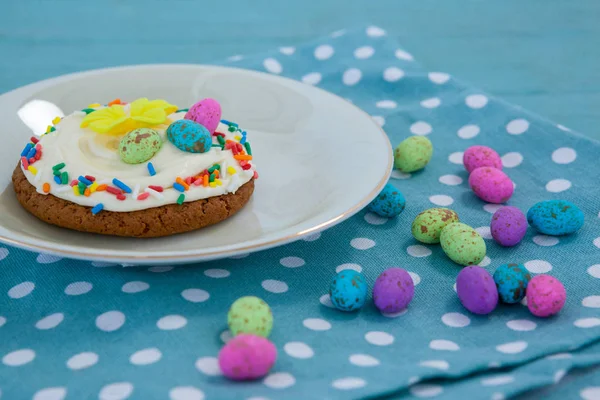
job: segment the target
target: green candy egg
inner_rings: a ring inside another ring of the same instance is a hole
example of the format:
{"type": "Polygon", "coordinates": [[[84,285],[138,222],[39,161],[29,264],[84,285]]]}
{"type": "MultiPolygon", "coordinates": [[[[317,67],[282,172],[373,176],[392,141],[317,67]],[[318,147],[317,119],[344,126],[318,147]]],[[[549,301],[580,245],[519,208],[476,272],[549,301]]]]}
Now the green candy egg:
{"type": "Polygon", "coordinates": [[[458,214],[454,211],[447,208],[431,208],[420,213],[413,221],[411,230],[414,238],[423,243],[431,244],[440,242],[440,235],[442,230],[450,223],[459,222],[458,214]]]}
{"type": "Polygon", "coordinates": [[[233,336],[243,333],[254,334],[264,337],[268,337],[272,329],[273,323],[273,317],[272,312],[268,304],[260,298],[253,296],[248,296],[237,299],[231,306],[228,313],[228,326],[233,336]]]}
{"type": "Polygon", "coordinates": [[[431,141],[425,137],[421,136],[412,136],[402,141],[396,148],[394,154],[394,167],[403,172],[413,172],[422,169],[428,164],[432,157],[433,149],[431,141]]]}
{"type": "Polygon", "coordinates": [[[128,164],[138,164],[150,160],[160,149],[162,145],[162,138],[158,132],[149,128],[138,128],[126,134],[121,140],[119,144],[119,154],[122,161],[128,164]]]}
{"type": "Polygon", "coordinates": [[[483,238],[471,227],[465,224],[458,222],[448,224],[441,232],[440,237],[440,242],[443,250],[448,257],[455,262],[464,266],[473,265],[477,265],[482,261],[486,254],[486,246],[483,238]]]}

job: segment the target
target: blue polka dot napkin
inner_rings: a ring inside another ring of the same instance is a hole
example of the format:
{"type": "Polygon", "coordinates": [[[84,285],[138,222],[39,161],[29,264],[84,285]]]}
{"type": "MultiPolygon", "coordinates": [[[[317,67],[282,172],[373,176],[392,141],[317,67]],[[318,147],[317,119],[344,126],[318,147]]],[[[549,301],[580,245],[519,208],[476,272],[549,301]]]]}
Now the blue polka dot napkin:
{"type": "Polygon", "coordinates": [[[371,27],[350,32],[342,31],[300,47],[285,47],[251,57],[233,56],[226,64],[287,76],[332,91],[367,111],[386,131],[394,145],[410,135],[427,135],[434,144],[433,161],[422,171],[410,175],[394,171],[391,181],[407,198],[407,208],[399,218],[389,220],[364,211],[339,226],[286,246],[242,257],[183,267],[124,268],[106,263],[76,261],[0,247],[0,359],[0,389],[5,399],[252,399],[344,399],[382,396],[460,398],[473,393],[495,400],[553,382],[572,367],[555,353],[575,352],[585,358],[582,367],[600,362],[583,347],[600,339],[600,230],[597,163],[600,145],[575,132],[492,97],[437,70],[426,70],[379,28],[371,27]],[[559,277],[568,291],[568,300],[561,314],[542,320],[531,315],[523,304],[501,305],[490,316],[474,316],[461,307],[453,287],[459,267],[447,259],[439,246],[418,244],[410,235],[410,224],[419,211],[436,206],[451,207],[486,239],[488,252],[481,265],[491,271],[505,262],[523,263],[533,274],[546,273],[559,277]],[[483,203],[468,189],[467,176],[461,164],[462,152],[474,143],[494,147],[502,156],[506,172],[516,183],[516,192],[508,203],[526,211],[536,201],[562,198],[576,203],[585,212],[586,224],[578,233],[567,237],[546,237],[530,230],[519,247],[507,249],[490,240],[489,221],[497,206],[483,203]],[[225,315],[230,304],[242,295],[259,295],[274,309],[275,325],[271,337],[280,354],[271,374],[258,382],[232,383],[221,376],[215,359],[223,342],[229,339],[225,315]],[[333,309],[327,293],[329,281],[336,272],[348,268],[363,272],[371,284],[384,269],[397,265],[409,271],[416,286],[414,300],[406,311],[383,316],[370,303],[358,313],[343,313],[333,309]],[[532,370],[541,379],[529,379],[532,370]]]}

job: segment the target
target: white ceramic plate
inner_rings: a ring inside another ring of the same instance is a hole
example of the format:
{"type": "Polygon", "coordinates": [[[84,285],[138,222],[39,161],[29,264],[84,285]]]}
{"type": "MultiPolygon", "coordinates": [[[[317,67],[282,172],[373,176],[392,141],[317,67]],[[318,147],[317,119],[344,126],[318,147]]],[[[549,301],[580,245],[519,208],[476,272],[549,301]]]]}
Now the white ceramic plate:
{"type": "Polygon", "coordinates": [[[149,65],[97,70],[68,75],[32,84],[0,96],[0,133],[2,141],[0,148],[0,240],[12,246],[73,258],[135,264],[169,264],[208,260],[239,255],[288,243],[331,227],[356,213],[370,202],[384,186],[392,169],[393,159],[392,150],[386,135],[370,116],[343,99],[317,88],[277,76],[237,69],[195,65],[149,65]],[[58,112],[68,114],[94,102],[106,103],[116,97],[123,99],[147,98],[163,98],[183,107],[208,96],[220,100],[224,118],[238,123],[247,130],[260,176],[252,200],[237,215],[217,225],[194,232],[164,238],[148,239],[121,238],[79,233],[45,224],[26,212],[18,203],[12,189],[11,176],[21,150],[32,133],[41,133],[58,112]]]}

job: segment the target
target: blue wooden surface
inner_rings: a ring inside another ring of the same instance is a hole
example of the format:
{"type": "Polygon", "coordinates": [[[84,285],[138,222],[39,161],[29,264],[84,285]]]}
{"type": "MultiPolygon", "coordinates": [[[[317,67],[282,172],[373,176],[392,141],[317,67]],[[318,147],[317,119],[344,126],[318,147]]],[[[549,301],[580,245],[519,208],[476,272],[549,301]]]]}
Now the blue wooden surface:
{"type": "Polygon", "coordinates": [[[0,93],[42,79],[79,70],[134,63],[179,62],[209,63],[234,54],[253,53],[283,45],[294,45],[345,27],[370,23],[383,27],[429,69],[446,71],[487,91],[595,138],[600,140],[600,2],[596,0],[512,0],[496,1],[470,0],[326,0],[310,1],[224,0],[218,1],[186,0],[105,0],[101,1],[35,0],[0,0],[0,93]]]}

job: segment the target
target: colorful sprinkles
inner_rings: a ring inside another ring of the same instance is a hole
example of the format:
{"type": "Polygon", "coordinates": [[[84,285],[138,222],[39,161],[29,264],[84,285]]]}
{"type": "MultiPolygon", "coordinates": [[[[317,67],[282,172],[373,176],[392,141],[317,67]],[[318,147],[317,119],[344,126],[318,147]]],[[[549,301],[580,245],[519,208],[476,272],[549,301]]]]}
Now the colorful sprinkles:
{"type": "Polygon", "coordinates": [[[131,188],[116,178],[115,177],[112,181],[113,184],[122,190],[126,193],[130,193],[132,192],[131,188]]]}
{"type": "Polygon", "coordinates": [[[103,210],[104,206],[102,203],[99,203],[91,209],[92,214],[95,215],[99,213],[99,212],[103,210]]]}
{"type": "Polygon", "coordinates": [[[154,167],[151,161],[147,164],[147,168],[150,175],[152,176],[156,175],[156,172],[154,167]]]}

